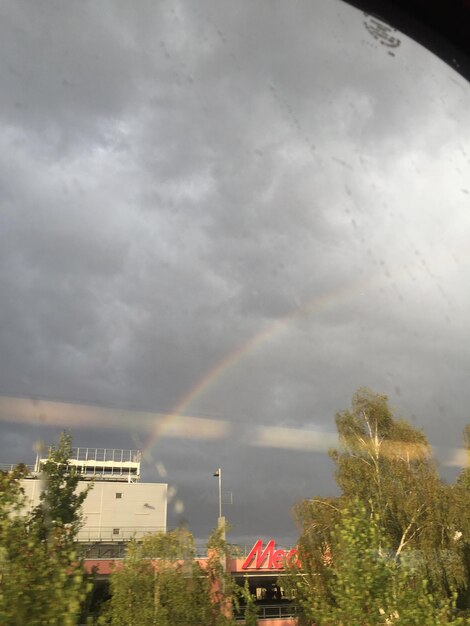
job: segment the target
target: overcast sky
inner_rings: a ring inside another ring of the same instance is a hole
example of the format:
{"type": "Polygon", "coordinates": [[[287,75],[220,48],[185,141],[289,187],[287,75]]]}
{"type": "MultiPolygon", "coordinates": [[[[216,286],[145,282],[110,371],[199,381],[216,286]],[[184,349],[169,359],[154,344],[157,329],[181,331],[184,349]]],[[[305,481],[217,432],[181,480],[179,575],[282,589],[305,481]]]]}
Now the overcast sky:
{"type": "Polygon", "coordinates": [[[72,430],[75,445],[145,449],[144,479],[168,481],[172,488],[170,526],[185,518],[197,537],[205,537],[217,518],[217,482],[211,473],[222,466],[224,491],[233,493],[233,504],[223,506],[234,527],[230,538],[248,543],[258,536],[290,543],[297,535],[289,508],[302,497],[335,493],[332,467],[324,450],[334,441],[334,413],[347,407],[355,390],[362,385],[387,394],[397,413],[426,431],[445,469],[447,449],[459,446],[462,428],[470,419],[470,315],[470,88],[463,78],[399,32],[385,46],[368,31],[371,19],[338,0],[177,1],[93,1],[4,0],[0,6],[0,162],[0,404],[1,462],[33,461],[35,441],[51,441],[64,426],[72,430]]]}

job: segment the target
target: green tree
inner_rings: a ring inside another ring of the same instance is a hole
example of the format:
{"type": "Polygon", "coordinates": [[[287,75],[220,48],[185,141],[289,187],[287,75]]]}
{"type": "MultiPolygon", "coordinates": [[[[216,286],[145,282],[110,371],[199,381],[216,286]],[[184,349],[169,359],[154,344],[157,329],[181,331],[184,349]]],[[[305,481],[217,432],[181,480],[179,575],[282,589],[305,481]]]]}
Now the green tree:
{"type": "MultiPolygon", "coordinates": [[[[26,475],[25,466],[19,466],[11,472],[0,472],[0,624],[11,626],[44,626],[72,626],[77,624],[82,602],[85,598],[88,588],[83,569],[71,538],[76,527],[72,521],[70,527],[59,519],[45,525],[46,512],[44,508],[41,516],[38,511],[29,512],[21,481],[26,475]]],[[[69,504],[67,489],[60,489],[64,482],[56,481],[54,489],[63,494],[64,503],[56,502],[64,509],[75,510],[77,521],[79,517],[79,503],[74,499],[69,504]]],[[[47,466],[46,473],[55,471],[55,466],[47,466]]]]}
{"type": "Polygon", "coordinates": [[[224,544],[216,532],[208,543],[209,555],[205,568],[196,560],[193,536],[184,529],[178,529],[165,534],[161,533],[147,535],[141,542],[132,541],[121,567],[117,567],[111,578],[111,598],[101,618],[101,623],[116,626],[195,626],[202,624],[209,626],[228,626],[234,623],[230,616],[231,589],[229,578],[224,571],[222,555],[224,544]]]}
{"type": "Polygon", "coordinates": [[[43,488],[41,492],[39,505],[35,508],[31,517],[38,527],[44,539],[58,527],[64,528],[66,537],[73,542],[82,523],[82,514],[81,507],[87,496],[88,492],[92,487],[90,483],[86,489],[78,491],[79,475],[76,468],[69,463],[72,455],[72,439],[70,434],[62,432],[57,445],[50,447],[48,457],[42,468],[42,474],[43,488]]]}
{"type": "Polygon", "coordinates": [[[459,608],[470,611],[470,517],[469,513],[470,509],[470,425],[467,425],[464,431],[464,443],[466,451],[466,465],[460,473],[454,486],[452,486],[452,505],[449,509],[449,525],[453,540],[454,550],[459,550],[465,574],[463,583],[459,585],[458,602],[459,608]]]}
{"type": "Polygon", "coordinates": [[[302,572],[289,579],[295,588],[297,600],[301,609],[300,623],[322,626],[372,626],[378,624],[393,624],[411,626],[434,626],[438,624],[463,624],[464,620],[452,618],[452,602],[433,595],[430,591],[419,563],[413,565],[409,560],[402,558],[397,559],[395,554],[387,548],[387,541],[382,535],[381,525],[359,501],[355,500],[340,510],[338,521],[332,532],[329,558],[323,561],[323,572],[317,572],[317,579],[322,579],[321,583],[302,572]]]}
{"type": "Polygon", "coordinates": [[[244,586],[241,590],[240,595],[243,600],[244,604],[244,612],[243,610],[244,624],[246,626],[258,626],[258,609],[255,603],[255,599],[250,590],[249,586],[248,579],[245,579],[244,586]]]}
{"type": "Polygon", "coordinates": [[[384,395],[375,394],[367,389],[360,389],[353,397],[351,409],[338,413],[335,418],[341,449],[329,452],[336,465],[336,479],[344,498],[357,498],[368,504],[371,513],[377,514],[386,527],[396,550],[400,552],[407,543],[421,533],[426,524],[427,516],[441,484],[434,464],[432,460],[430,447],[423,433],[411,427],[407,422],[395,418],[384,395]]]}
{"type": "Polygon", "coordinates": [[[301,526],[299,548],[302,571],[303,588],[311,590],[310,598],[316,593],[329,606],[335,602],[331,580],[334,570],[327,565],[335,559],[334,552],[337,541],[338,524],[344,523],[343,511],[349,509],[356,502],[360,502],[368,517],[377,527],[377,550],[389,553],[397,564],[410,559],[418,563],[421,574],[427,581],[425,593],[444,604],[452,600],[457,590],[459,598],[463,598],[468,589],[470,558],[466,561],[464,547],[467,533],[461,543],[457,540],[462,530],[461,514],[468,519],[465,507],[469,504],[463,478],[457,486],[446,485],[440,479],[431,455],[431,449],[424,434],[393,414],[386,396],[374,393],[367,389],[360,389],[353,396],[351,408],[336,414],[336,423],[341,447],[329,453],[336,466],[336,478],[341,494],[334,498],[316,498],[300,503],[296,508],[296,514],[301,526]]]}
{"type": "Polygon", "coordinates": [[[470,423],[464,428],[464,436],[463,436],[466,453],[466,465],[459,475],[457,480],[457,484],[462,487],[470,491],[470,423]]]}
{"type": "Polygon", "coordinates": [[[239,601],[243,592],[233,579],[231,575],[226,569],[227,560],[232,556],[225,538],[226,527],[219,527],[213,530],[209,537],[207,544],[208,556],[207,563],[205,567],[207,578],[206,587],[210,603],[212,618],[211,624],[215,626],[222,626],[235,624],[232,618],[234,612],[239,611],[239,601]]]}
{"type": "Polygon", "coordinates": [[[353,395],[351,409],[335,415],[341,448],[330,453],[336,465],[336,477],[343,499],[349,500],[356,498],[363,502],[371,514],[378,519],[391,550],[398,556],[405,550],[414,550],[419,552],[424,560],[430,585],[450,597],[455,587],[464,583],[464,568],[454,549],[454,531],[449,522],[449,511],[452,507],[453,490],[442,483],[433,460],[430,446],[424,434],[402,419],[397,419],[391,410],[386,396],[374,393],[367,389],[361,389],[353,395]]]}

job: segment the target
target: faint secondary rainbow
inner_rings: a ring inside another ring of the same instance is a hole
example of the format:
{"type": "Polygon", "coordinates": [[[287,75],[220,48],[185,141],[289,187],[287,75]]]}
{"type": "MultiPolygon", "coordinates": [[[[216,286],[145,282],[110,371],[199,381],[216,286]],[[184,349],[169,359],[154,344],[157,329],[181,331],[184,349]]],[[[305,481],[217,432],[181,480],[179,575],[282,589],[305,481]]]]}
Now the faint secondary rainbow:
{"type": "Polygon", "coordinates": [[[269,324],[262,330],[253,335],[238,347],[223,358],[211,369],[204,374],[197,382],[178,402],[170,412],[156,422],[152,431],[152,435],[142,450],[147,453],[151,450],[158,440],[171,430],[173,422],[179,418],[188,408],[192,402],[208,391],[222,377],[259,346],[280,333],[296,321],[316,313],[332,304],[335,304],[351,296],[364,288],[363,280],[360,282],[354,281],[334,291],[314,297],[305,305],[280,318],[269,324]]]}

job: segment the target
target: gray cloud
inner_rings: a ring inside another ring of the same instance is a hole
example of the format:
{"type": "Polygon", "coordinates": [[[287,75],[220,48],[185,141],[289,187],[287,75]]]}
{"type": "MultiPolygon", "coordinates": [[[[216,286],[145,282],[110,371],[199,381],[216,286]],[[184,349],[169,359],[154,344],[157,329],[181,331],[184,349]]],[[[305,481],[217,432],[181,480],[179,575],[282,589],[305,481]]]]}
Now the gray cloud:
{"type": "MultiPolygon", "coordinates": [[[[296,534],[288,510],[300,497],[334,491],[331,465],[324,453],[261,449],[251,445],[258,425],[333,431],[333,413],[347,406],[356,387],[367,385],[389,394],[398,412],[423,427],[435,444],[457,448],[468,405],[468,288],[469,119],[470,91],[462,78],[403,35],[393,57],[367,33],[362,14],[340,2],[189,3],[185,2],[84,2],[65,5],[26,1],[1,4],[0,188],[0,394],[97,405],[116,410],[177,411],[232,423],[231,437],[217,442],[157,438],[147,457],[146,478],[157,479],[156,461],[164,463],[190,525],[201,538],[213,522],[215,488],[210,479],[214,466],[223,466],[228,486],[236,495],[229,514],[240,539],[272,534],[286,540],[296,534]]],[[[2,454],[6,463],[29,457],[35,439],[55,436],[58,427],[38,424],[2,423],[2,454]]],[[[137,412],[124,427],[79,429],[74,433],[78,445],[123,446],[147,444],[137,412]]]]}

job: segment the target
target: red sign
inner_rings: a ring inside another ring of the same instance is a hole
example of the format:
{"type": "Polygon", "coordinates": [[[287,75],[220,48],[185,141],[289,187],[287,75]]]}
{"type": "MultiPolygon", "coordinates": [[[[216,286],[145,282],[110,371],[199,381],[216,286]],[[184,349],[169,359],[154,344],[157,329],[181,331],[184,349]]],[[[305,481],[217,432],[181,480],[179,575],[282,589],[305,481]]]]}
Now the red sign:
{"type": "Polygon", "coordinates": [[[284,569],[286,563],[292,563],[293,560],[297,553],[297,549],[291,549],[289,552],[281,549],[275,549],[275,541],[271,540],[267,543],[266,547],[263,551],[263,543],[260,538],[254,545],[243,564],[241,567],[244,570],[251,568],[256,569],[274,569],[279,570],[284,569]]]}

